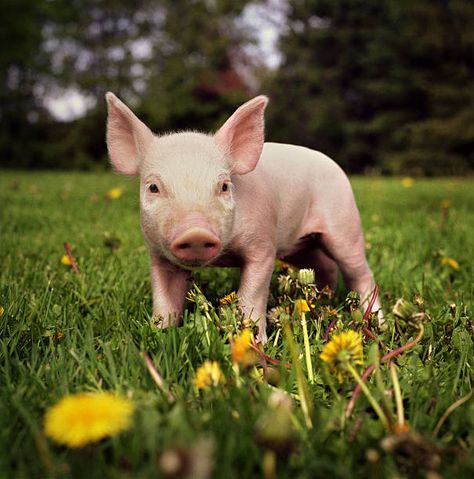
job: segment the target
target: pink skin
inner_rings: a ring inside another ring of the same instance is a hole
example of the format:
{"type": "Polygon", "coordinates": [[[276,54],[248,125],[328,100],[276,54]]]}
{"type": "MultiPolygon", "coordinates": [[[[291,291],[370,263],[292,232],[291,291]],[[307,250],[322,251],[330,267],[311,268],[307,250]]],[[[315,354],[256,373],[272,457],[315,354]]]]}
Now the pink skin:
{"type": "MultiPolygon", "coordinates": [[[[140,199],[142,232],[150,249],[154,315],[159,316],[163,327],[180,323],[188,286],[189,270],[198,265],[237,266],[241,267],[241,283],[237,294],[244,313],[259,324],[258,340],[266,342],[266,311],[269,286],[275,258],[282,258],[298,267],[315,268],[319,286],[335,286],[338,267],[342,273],[347,287],[358,292],[365,303],[369,300],[375,284],[365,257],[364,242],[359,215],[348,179],[339,167],[325,155],[299,146],[263,142],[264,110],[268,100],[261,95],[241,106],[225,123],[214,136],[187,132],[157,137],[117,98],[109,92],[106,97],[108,104],[107,142],[111,161],[120,173],[140,176],[140,199]]],[[[383,317],[378,297],[373,308],[383,317]]]]}
{"type": "Polygon", "coordinates": [[[221,243],[219,239],[213,231],[211,225],[208,224],[203,217],[194,217],[185,220],[180,224],[170,245],[170,252],[181,262],[185,264],[199,264],[207,263],[216,258],[220,251],[221,247],[221,243]]]}

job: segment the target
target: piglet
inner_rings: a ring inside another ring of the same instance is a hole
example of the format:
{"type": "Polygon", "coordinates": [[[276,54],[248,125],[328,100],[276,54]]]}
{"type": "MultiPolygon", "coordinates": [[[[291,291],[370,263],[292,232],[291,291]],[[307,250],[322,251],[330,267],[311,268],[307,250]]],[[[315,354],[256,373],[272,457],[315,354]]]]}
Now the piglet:
{"type": "MultiPolygon", "coordinates": [[[[301,268],[315,268],[319,286],[335,286],[338,266],[342,273],[347,287],[358,292],[366,304],[374,288],[374,278],[365,258],[364,241],[359,214],[348,178],[336,163],[322,153],[300,146],[264,142],[264,112],[268,99],[264,96],[258,96],[239,107],[215,134],[183,132],[157,136],[114,94],[109,92],[106,96],[108,106],[107,145],[111,162],[119,173],[140,176],[141,228],[150,252],[151,274],[153,294],[153,314],[160,318],[161,328],[180,323],[192,268],[207,266],[238,266],[241,270],[240,287],[237,294],[244,314],[258,323],[258,340],[264,343],[266,339],[266,310],[270,281],[276,257],[301,268]]],[[[380,310],[380,305],[377,297],[373,310],[380,310]]]]}

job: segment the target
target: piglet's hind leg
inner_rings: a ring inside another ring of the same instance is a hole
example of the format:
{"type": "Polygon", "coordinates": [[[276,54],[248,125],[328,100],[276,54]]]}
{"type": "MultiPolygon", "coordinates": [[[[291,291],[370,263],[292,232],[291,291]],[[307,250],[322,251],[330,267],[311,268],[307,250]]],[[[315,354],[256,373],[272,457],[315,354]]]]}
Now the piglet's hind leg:
{"type": "MultiPolygon", "coordinates": [[[[346,286],[349,289],[359,293],[362,307],[366,307],[371,300],[375,287],[375,283],[373,274],[367,262],[365,255],[364,239],[361,232],[351,241],[347,241],[347,235],[344,242],[332,238],[327,234],[322,236],[322,240],[325,246],[338,265],[343,275],[346,286]]],[[[371,311],[379,311],[379,319],[383,319],[379,298],[377,296],[371,311]]]]}

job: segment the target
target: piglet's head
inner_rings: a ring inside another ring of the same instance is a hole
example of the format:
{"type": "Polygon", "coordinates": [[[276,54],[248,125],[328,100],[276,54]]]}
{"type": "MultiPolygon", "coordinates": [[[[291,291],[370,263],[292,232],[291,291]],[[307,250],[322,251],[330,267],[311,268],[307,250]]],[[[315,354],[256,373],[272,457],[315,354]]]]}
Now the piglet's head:
{"type": "Polygon", "coordinates": [[[237,194],[232,183],[233,175],[244,175],[254,170],[261,155],[264,139],[264,110],[267,103],[267,97],[259,96],[242,105],[235,112],[213,136],[191,131],[157,136],[122,102],[113,93],[107,93],[106,98],[108,106],[107,145],[111,162],[117,171],[125,175],[140,175],[140,202],[142,231],[147,242],[152,251],[183,267],[201,266],[212,262],[225,250],[231,239],[237,194]]]}

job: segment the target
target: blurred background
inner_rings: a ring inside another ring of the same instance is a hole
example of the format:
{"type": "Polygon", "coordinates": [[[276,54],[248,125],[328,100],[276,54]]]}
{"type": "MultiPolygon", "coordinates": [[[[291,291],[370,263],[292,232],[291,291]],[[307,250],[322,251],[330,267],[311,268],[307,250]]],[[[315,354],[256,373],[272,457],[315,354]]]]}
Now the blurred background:
{"type": "Polygon", "coordinates": [[[106,113],[104,93],[110,89],[126,102],[157,133],[190,128],[205,131],[216,130],[237,105],[261,92],[272,99],[267,111],[266,140],[301,144],[327,153],[349,172],[414,175],[465,175],[474,171],[474,2],[470,0],[109,0],[1,0],[0,5],[0,45],[0,167],[23,169],[108,169],[104,137],[106,113]]]}

